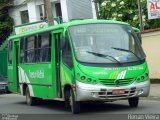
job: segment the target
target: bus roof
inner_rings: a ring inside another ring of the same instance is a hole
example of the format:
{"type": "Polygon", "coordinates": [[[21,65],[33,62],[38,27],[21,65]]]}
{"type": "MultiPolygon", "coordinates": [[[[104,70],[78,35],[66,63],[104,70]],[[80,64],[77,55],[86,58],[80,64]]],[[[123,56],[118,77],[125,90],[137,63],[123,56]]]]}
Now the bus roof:
{"type": "Polygon", "coordinates": [[[56,25],[51,26],[44,28],[43,28],[36,30],[28,32],[23,33],[21,34],[10,36],[8,40],[14,39],[18,38],[32,35],[38,33],[50,31],[55,30],[53,29],[67,28],[71,26],[73,26],[83,24],[87,24],[102,23],[108,23],[119,24],[123,24],[130,25],[127,23],[119,21],[107,20],[74,20],[72,21],[56,25]]]}

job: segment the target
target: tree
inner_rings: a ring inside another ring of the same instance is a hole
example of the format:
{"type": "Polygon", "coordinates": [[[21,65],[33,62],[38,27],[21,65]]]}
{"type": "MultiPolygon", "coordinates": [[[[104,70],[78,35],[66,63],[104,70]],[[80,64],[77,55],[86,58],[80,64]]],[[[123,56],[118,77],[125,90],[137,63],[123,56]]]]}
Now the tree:
{"type": "Polygon", "coordinates": [[[0,0],[0,10],[5,9],[3,8],[9,7],[13,5],[13,0],[0,0]]]}
{"type": "MultiPolygon", "coordinates": [[[[127,22],[133,26],[140,28],[139,27],[139,22],[138,7],[137,0],[101,0],[100,7],[100,18],[103,19],[109,19],[121,21],[127,22]]],[[[160,20],[158,19],[152,20],[148,20],[147,13],[147,2],[146,0],[142,0],[142,2],[143,16],[142,16],[144,24],[145,29],[157,28],[160,27],[160,20]]]]}
{"type": "Polygon", "coordinates": [[[9,8],[12,4],[11,5],[12,0],[0,0],[0,46],[3,42],[4,41],[5,41],[12,32],[13,31],[13,27],[14,23],[12,18],[10,16],[9,18],[8,11],[8,6],[9,8]]]}

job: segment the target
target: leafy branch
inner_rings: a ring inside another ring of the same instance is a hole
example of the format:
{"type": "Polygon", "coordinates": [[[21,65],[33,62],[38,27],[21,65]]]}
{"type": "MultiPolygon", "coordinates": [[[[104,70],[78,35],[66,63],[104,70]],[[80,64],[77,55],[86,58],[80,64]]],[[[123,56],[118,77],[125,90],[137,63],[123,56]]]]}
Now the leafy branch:
{"type": "MultiPolygon", "coordinates": [[[[100,7],[100,18],[103,19],[109,19],[121,21],[127,22],[133,26],[140,28],[139,27],[139,20],[138,7],[137,0],[101,0],[100,7]]],[[[152,20],[148,20],[147,6],[147,2],[146,0],[142,0],[142,2],[143,16],[142,16],[144,24],[145,29],[159,28],[160,26],[160,20],[158,19],[152,20]]]]}

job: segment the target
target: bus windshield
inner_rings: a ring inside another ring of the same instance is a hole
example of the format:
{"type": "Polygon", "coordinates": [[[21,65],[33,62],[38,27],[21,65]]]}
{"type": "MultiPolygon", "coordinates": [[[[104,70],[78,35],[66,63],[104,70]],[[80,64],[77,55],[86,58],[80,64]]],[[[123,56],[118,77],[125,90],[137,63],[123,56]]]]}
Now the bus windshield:
{"type": "Polygon", "coordinates": [[[84,24],[86,25],[81,25],[73,26],[69,28],[70,33],[74,48],[75,55],[77,60],[81,62],[90,63],[114,63],[118,64],[121,63],[136,62],[145,59],[145,54],[138,39],[138,38],[132,29],[129,25],[117,24],[84,24]]]}

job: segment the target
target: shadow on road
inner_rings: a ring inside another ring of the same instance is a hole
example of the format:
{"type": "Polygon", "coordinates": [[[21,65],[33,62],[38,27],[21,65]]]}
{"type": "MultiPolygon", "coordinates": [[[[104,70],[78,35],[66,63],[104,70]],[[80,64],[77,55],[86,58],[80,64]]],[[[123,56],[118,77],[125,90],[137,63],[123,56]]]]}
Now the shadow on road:
{"type": "MultiPolygon", "coordinates": [[[[117,111],[130,110],[134,108],[130,108],[129,105],[119,104],[121,103],[112,102],[114,103],[85,103],[81,104],[81,113],[99,113],[108,112],[117,111]]],[[[65,102],[55,101],[50,101],[46,100],[48,101],[43,101],[39,104],[34,106],[33,107],[45,109],[49,109],[54,111],[69,112],[70,112],[70,109],[66,109],[64,103],[65,102]]],[[[26,102],[25,101],[23,102],[17,102],[16,104],[26,105],[27,106],[26,102]]],[[[126,102],[127,104],[127,101],[126,102]]]]}
{"type": "Polygon", "coordinates": [[[127,105],[122,105],[114,103],[107,103],[101,104],[103,103],[99,104],[95,104],[93,103],[91,104],[82,104],[82,113],[86,113],[93,112],[97,113],[100,112],[105,112],[116,111],[120,111],[128,109],[129,109],[131,108],[127,105]]]}

